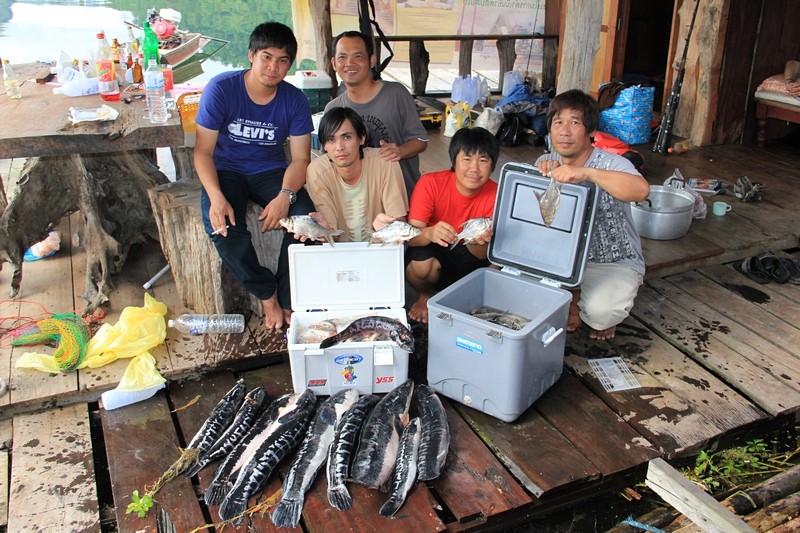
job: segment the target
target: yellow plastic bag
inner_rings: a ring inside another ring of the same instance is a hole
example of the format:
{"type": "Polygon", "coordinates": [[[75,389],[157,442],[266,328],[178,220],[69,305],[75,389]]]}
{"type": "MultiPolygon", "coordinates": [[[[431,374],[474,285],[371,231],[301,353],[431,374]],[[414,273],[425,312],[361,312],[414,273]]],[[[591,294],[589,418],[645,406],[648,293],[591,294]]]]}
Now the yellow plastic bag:
{"type": "Polygon", "coordinates": [[[122,312],[118,322],[114,325],[104,324],[90,340],[84,360],[80,367],[97,368],[114,361],[119,358],[127,358],[142,354],[164,342],[166,335],[166,323],[164,318],[168,311],[165,305],[152,297],[149,293],[145,293],[144,307],[126,307],[122,312]]]}
{"type": "Polygon", "coordinates": [[[148,351],[133,357],[115,390],[132,392],[158,386],[166,382],[166,379],[158,372],[155,359],[148,351]]]}

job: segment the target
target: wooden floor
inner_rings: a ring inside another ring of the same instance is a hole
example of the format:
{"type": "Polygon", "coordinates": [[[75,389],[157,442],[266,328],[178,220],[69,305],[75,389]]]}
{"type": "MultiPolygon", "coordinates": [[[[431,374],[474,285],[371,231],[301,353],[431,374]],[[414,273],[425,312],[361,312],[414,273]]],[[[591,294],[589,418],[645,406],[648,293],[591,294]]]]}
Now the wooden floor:
{"type": "MultiPolygon", "coordinates": [[[[447,468],[440,479],[416,487],[399,514],[390,521],[376,514],[386,496],[354,487],[355,508],[344,514],[331,509],[325,499],[325,481],[316,482],[304,508],[303,531],[383,530],[424,531],[490,529],[529,519],[598,493],[641,481],[649,458],[679,459],[746,433],[797,418],[800,403],[800,286],[755,283],[733,269],[730,262],[767,250],[797,254],[800,150],[793,146],[726,146],[699,148],[675,157],[653,154],[647,145],[639,147],[646,159],[645,174],[652,184],[661,184],[677,166],[686,177],[716,177],[731,183],[742,174],[767,186],[762,202],[747,205],[728,195],[734,209],[726,216],[694,221],[686,237],[675,241],[644,241],[648,273],[633,310],[612,342],[590,342],[583,331],[568,337],[563,377],[512,425],[451,401],[447,407],[453,437],[447,468]],[[607,394],[589,368],[589,358],[621,356],[642,388],[607,394]]],[[[110,412],[97,408],[100,393],[115,386],[128,364],[125,360],[65,376],[15,368],[15,362],[27,348],[12,348],[6,336],[0,345],[0,377],[9,383],[9,392],[0,396],[0,523],[12,531],[100,531],[101,503],[113,501],[119,531],[155,531],[155,512],[143,519],[124,513],[132,491],[151,484],[177,455],[177,447],[193,435],[217,399],[242,375],[250,386],[264,385],[273,396],[292,387],[282,339],[266,336],[253,316],[244,335],[189,337],[170,330],[166,342],[152,351],[170,387],[149,400],[110,412]]],[[[47,260],[25,264],[20,299],[2,301],[3,331],[42,315],[82,308],[83,250],[72,246],[70,236],[80,232],[80,216],[61,222],[62,250],[47,260]]],[[[144,290],[140,287],[165,264],[157,244],[150,243],[133,250],[113,292],[105,322],[114,324],[125,306],[142,306],[144,290]]],[[[217,516],[196,497],[208,482],[208,468],[195,484],[183,478],[168,485],[156,498],[181,531],[188,531],[217,516]]],[[[435,131],[421,162],[423,172],[447,167],[446,139],[435,131]]],[[[150,292],[176,315],[183,310],[168,274],[150,292]]],[[[525,146],[503,150],[501,164],[507,161],[532,162],[542,149],[525,146]]],[[[424,380],[426,363],[424,349],[411,356],[410,375],[424,380]]],[[[257,517],[253,525],[259,531],[273,530],[268,517],[257,517]]],[[[281,482],[275,478],[260,497],[272,495],[281,482]]],[[[10,276],[7,268],[0,273],[0,286],[9,287],[10,276]]],[[[424,346],[426,331],[414,329],[424,346]]]]}

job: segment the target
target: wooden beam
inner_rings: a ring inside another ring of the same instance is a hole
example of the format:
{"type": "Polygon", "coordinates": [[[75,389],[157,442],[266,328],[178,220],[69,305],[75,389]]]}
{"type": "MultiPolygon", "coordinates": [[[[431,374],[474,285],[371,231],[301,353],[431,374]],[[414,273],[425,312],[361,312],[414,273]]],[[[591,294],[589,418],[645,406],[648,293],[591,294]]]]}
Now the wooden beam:
{"type": "Polygon", "coordinates": [[[599,37],[603,14],[603,3],[592,0],[567,0],[567,11],[561,59],[561,67],[559,72],[557,86],[558,92],[562,92],[572,89],[578,89],[589,93],[595,56],[599,47],[599,37]]]}
{"type": "Polygon", "coordinates": [[[646,485],[656,492],[661,498],[689,518],[704,531],[709,532],[731,533],[736,532],[752,532],[756,531],[746,524],[723,505],[690,481],[661,458],[650,460],[646,480],[646,485]]]}

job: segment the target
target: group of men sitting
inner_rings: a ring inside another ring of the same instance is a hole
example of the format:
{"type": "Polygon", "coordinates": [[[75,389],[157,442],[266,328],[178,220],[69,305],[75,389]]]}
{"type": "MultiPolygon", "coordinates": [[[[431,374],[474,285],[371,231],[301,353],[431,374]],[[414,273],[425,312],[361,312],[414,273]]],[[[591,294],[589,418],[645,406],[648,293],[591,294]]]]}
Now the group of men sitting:
{"type": "MultiPolygon", "coordinates": [[[[311,161],[310,148],[313,127],[309,104],[303,92],[283,80],[296,56],[297,43],[290,27],[270,21],[255,28],[250,38],[248,57],[252,68],[219,74],[205,88],[196,120],[195,166],[203,186],[202,209],[205,227],[226,266],[243,286],[263,302],[265,328],[281,328],[289,322],[292,311],[288,275],[288,246],[297,241],[289,232],[284,238],[275,274],[259,264],[245,220],[247,202],[252,200],[262,206],[262,231],[278,228],[282,217],[310,214],[324,226],[344,232],[341,241],[367,241],[371,233],[397,220],[407,221],[422,232],[406,244],[406,280],[420,295],[408,312],[412,321],[428,322],[427,301],[437,292],[480,267],[489,266],[487,252],[491,229],[469,243],[455,243],[461,224],[469,219],[493,216],[497,185],[491,178],[499,158],[499,142],[483,128],[462,128],[450,139],[450,168],[420,176],[418,155],[426,149],[428,138],[411,95],[401,84],[373,79],[375,60],[371,39],[356,31],[345,32],[335,38],[332,64],[346,90],[327,105],[317,132],[325,154],[311,161]],[[291,161],[287,161],[283,145],[288,139],[291,161]]],[[[628,314],[645,272],[639,237],[633,226],[629,203],[646,199],[650,186],[627,159],[593,148],[591,139],[598,126],[599,114],[595,100],[579,90],[559,94],[551,103],[547,118],[554,153],[535,161],[541,172],[562,183],[592,182],[599,187],[598,210],[583,282],[573,293],[567,328],[571,332],[586,323],[592,339],[605,340],[613,338],[616,327],[628,314]]]]}

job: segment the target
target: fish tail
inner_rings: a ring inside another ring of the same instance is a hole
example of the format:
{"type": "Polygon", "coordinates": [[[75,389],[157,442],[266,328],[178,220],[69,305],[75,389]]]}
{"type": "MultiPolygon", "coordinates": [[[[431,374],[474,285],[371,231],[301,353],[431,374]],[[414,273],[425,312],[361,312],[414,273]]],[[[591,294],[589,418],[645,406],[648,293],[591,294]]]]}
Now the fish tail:
{"type": "MultiPolygon", "coordinates": [[[[224,521],[230,520],[243,514],[247,508],[247,500],[239,497],[233,497],[224,499],[219,509],[219,516],[224,521]]],[[[236,523],[240,522],[242,517],[241,516],[236,523]]]]}
{"type": "Polygon", "coordinates": [[[343,483],[340,486],[329,488],[327,495],[329,503],[335,508],[341,511],[346,511],[352,507],[352,498],[347,488],[343,483]]]}
{"type": "Polygon", "coordinates": [[[281,499],[271,517],[273,524],[277,527],[294,527],[299,523],[303,506],[303,499],[281,499]]]}
{"type": "Polygon", "coordinates": [[[217,482],[212,482],[207,489],[204,496],[204,499],[207,505],[220,505],[225,499],[229,490],[225,484],[217,482]]]}
{"type": "Polygon", "coordinates": [[[461,239],[457,240],[453,243],[451,244],[450,249],[451,250],[453,250],[457,245],[460,241],[460,240],[461,239]]]}
{"type": "Polygon", "coordinates": [[[198,463],[187,469],[184,473],[187,478],[190,478],[197,474],[206,465],[198,461],[198,463]]]}
{"type": "Polygon", "coordinates": [[[390,517],[394,515],[400,508],[404,504],[404,499],[400,499],[393,496],[379,509],[379,514],[385,517],[390,517]]]}

